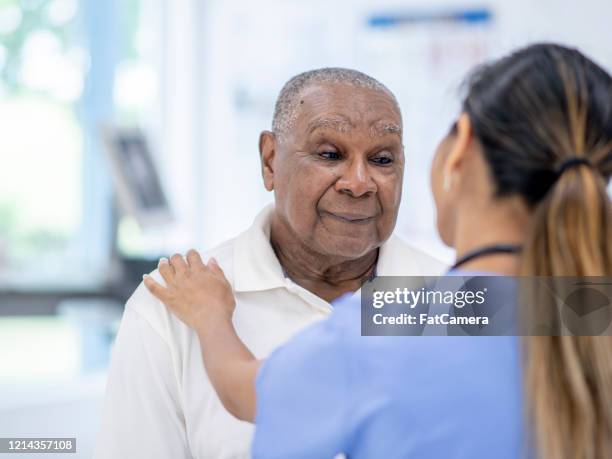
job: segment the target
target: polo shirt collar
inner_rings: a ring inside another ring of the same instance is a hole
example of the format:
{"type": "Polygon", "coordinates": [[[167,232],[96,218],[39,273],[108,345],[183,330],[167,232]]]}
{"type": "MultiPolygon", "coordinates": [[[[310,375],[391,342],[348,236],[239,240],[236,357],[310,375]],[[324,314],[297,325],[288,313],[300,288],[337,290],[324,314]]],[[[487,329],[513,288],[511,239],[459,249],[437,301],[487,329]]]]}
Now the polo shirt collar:
{"type": "Polygon", "coordinates": [[[405,242],[399,237],[393,233],[385,243],[380,248],[379,256],[376,271],[376,276],[408,276],[411,272],[413,276],[422,271],[417,260],[417,253],[405,242]]]}
{"type": "Polygon", "coordinates": [[[252,226],[237,237],[234,247],[234,289],[239,292],[268,290],[285,286],[285,280],[281,266],[270,242],[270,223],[275,204],[269,204],[257,215],[252,226]]]}

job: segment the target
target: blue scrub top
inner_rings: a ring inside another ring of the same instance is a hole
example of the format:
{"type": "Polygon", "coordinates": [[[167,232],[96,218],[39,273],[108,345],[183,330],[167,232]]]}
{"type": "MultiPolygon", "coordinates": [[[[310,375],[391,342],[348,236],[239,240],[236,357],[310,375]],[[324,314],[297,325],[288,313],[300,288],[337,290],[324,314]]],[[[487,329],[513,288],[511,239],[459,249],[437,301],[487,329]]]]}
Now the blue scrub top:
{"type": "Polygon", "coordinates": [[[453,336],[361,337],[361,306],[358,294],[339,303],[329,318],[306,329],[284,346],[273,352],[260,369],[256,382],[257,399],[256,426],[252,452],[255,459],[332,458],[341,452],[351,459],[438,458],[479,458],[514,459],[526,457],[519,338],[506,336],[480,337],[453,336]]]}

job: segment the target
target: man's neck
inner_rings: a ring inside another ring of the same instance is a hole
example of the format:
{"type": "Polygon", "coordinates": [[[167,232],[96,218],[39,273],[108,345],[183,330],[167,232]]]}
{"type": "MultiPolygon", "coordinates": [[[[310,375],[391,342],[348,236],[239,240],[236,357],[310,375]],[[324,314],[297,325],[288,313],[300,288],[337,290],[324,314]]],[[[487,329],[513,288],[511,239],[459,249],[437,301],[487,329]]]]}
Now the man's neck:
{"type": "Polygon", "coordinates": [[[274,251],[286,275],[299,285],[325,300],[329,302],[345,293],[357,291],[362,284],[373,276],[378,256],[378,249],[374,249],[358,259],[349,259],[337,256],[326,256],[310,249],[302,243],[288,231],[280,231],[274,220],[271,226],[270,241],[274,251]]]}

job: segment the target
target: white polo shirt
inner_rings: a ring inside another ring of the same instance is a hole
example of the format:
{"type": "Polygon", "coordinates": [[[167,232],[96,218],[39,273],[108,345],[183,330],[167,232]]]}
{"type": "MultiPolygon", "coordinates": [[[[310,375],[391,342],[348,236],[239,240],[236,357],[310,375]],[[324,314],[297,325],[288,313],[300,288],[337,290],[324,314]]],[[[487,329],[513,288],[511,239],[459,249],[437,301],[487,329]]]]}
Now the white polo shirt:
{"type": "MultiPolygon", "coordinates": [[[[141,284],[127,302],[113,350],[103,412],[93,459],[113,459],[248,458],[253,431],[253,425],[234,418],[225,410],[213,389],[204,369],[197,335],[174,316],[141,284]]],[[[267,206],[257,217],[252,227],[237,237],[204,254],[204,258],[215,256],[233,287],[236,298],[234,321],[237,332],[248,348],[259,358],[263,358],[301,329],[329,314],[333,308],[330,304],[285,277],[269,241],[272,206],[267,206]]],[[[394,235],[381,247],[377,267],[377,275],[440,275],[444,266],[438,261],[409,246],[394,235]]],[[[150,274],[157,280],[163,282],[158,271],[150,274]]]]}

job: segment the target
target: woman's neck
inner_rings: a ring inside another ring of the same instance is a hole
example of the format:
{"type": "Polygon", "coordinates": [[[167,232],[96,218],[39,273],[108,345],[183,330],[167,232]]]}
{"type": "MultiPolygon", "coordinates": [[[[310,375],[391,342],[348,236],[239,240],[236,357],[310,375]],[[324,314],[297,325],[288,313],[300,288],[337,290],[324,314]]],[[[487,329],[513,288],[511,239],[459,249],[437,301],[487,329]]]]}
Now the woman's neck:
{"type": "MultiPolygon", "coordinates": [[[[515,199],[497,200],[497,202],[484,206],[466,206],[458,215],[453,244],[456,251],[456,260],[475,250],[485,247],[498,244],[507,244],[524,245],[529,216],[525,206],[515,199]]],[[[518,254],[508,253],[497,253],[475,258],[461,265],[460,269],[474,271],[490,272],[505,275],[517,275],[520,268],[520,258],[518,254]]]]}

